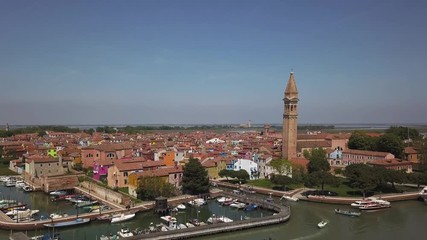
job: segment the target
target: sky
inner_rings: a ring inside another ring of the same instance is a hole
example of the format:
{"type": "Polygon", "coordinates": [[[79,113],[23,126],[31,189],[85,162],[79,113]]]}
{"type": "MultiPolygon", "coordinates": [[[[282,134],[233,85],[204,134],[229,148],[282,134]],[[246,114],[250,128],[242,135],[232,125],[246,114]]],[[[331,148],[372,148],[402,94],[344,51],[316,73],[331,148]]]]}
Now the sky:
{"type": "Polygon", "coordinates": [[[419,0],[334,1],[330,0],[195,0],[83,1],[12,1],[0,0],[0,125],[36,124],[192,124],[253,123],[282,123],[284,88],[293,69],[299,93],[299,123],[427,123],[427,81],[425,71],[427,67],[427,1],[419,0]]]}

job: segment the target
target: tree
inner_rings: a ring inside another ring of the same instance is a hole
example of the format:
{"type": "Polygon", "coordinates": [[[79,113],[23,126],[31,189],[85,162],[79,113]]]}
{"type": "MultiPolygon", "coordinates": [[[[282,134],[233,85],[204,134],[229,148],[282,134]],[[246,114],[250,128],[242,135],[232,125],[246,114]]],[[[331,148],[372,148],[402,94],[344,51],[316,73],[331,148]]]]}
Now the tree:
{"type": "Polygon", "coordinates": [[[269,165],[276,171],[278,175],[282,175],[286,172],[290,171],[291,165],[291,164],[288,160],[282,159],[274,159],[269,162],[269,165]]]}
{"type": "Polygon", "coordinates": [[[308,172],[311,173],[318,171],[328,171],[330,170],[330,166],[327,160],[326,153],[326,152],[324,149],[320,148],[314,148],[316,149],[312,149],[311,154],[307,168],[308,172]]]}
{"type": "Polygon", "coordinates": [[[250,177],[247,171],[242,169],[238,171],[232,171],[234,172],[233,176],[239,180],[239,182],[244,183],[248,180],[249,180],[250,177]]]}
{"type": "Polygon", "coordinates": [[[304,148],[303,153],[304,158],[309,159],[311,155],[309,150],[305,149],[304,148]]]}
{"type": "Polygon", "coordinates": [[[420,136],[419,131],[415,129],[401,126],[393,126],[386,130],[387,135],[388,134],[392,134],[397,136],[402,140],[409,139],[407,138],[414,140],[418,139],[420,136]]]}
{"type": "Polygon", "coordinates": [[[209,191],[209,180],[208,173],[197,159],[190,158],[188,162],[184,167],[184,170],[182,182],[182,186],[183,192],[195,195],[199,194],[208,193],[209,191]]]}
{"type": "Polygon", "coordinates": [[[271,178],[271,182],[274,182],[272,183],[280,185],[285,189],[286,185],[293,183],[293,179],[287,176],[283,175],[279,175],[273,174],[271,178]]]}
{"type": "Polygon", "coordinates": [[[348,146],[350,149],[365,150],[374,151],[376,148],[376,138],[369,136],[364,132],[360,131],[354,131],[350,137],[349,139],[348,146]]]}
{"type": "Polygon", "coordinates": [[[345,176],[350,180],[350,184],[352,187],[360,189],[363,193],[363,197],[364,195],[365,197],[366,191],[373,189],[378,186],[379,180],[378,172],[375,171],[374,168],[365,164],[351,164],[345,168],[344,175],[345,176]]]}
{"type": "Polygon", "coordinates": [[[229,172],[230,170],[229,170],[224,169],[220,170],[218,174],[220,178],[226,177],[227,181],[229,176],[230,178],[230,174],[229,172]]]}
{"type": "Polygon", "coordinates": [[[294,183],[299,183],[303,182],[306,175],[306,170],[304,166],[298,164],[294,164],[293,166],[292,164],[292,178],[294,183]]]}
{"type": "Polygon", "coordinates": [[[157,197],[162,196],[167,197],[171,197],[176,195],[176,188],[171,184],[163,180],[162,178],[153,176],[155,177],[149,176],[151,177],[143,177],[139,179],[138,183],[137,194],[140,199],[145,200],[153,200],[157,197]]]}
{"type": "Polygon", "coordinates": [[[317,171],[315,172],[309,173],[306,178],[306,182],[305,182],[307,186],[320,186],[322,191],[324,190],[324,185],[326,184],[335,185],[339,185],[339,180],[334,176],[330,173],[325,171],[317,171]]]}
{"type": "Polygon", "coordinates": [[[420,188],[420,185],[427,185],[427,174],[425,173],[418,172],[414,172],[414,173],[408,175],[408,178],[411,183],[413,183],[417,184],[417,188],[420,188]]]}
{"type": "Polygon", "coordinates": [[[403,142],[399,137],[393,134],[385,134],[381,136],[380,136],[377,143],[377,150],[380,151],[385,152],[389,152],[396,156],[397,158],[401,158],[402,156],[403,151],[404,147],[403,142]]]}

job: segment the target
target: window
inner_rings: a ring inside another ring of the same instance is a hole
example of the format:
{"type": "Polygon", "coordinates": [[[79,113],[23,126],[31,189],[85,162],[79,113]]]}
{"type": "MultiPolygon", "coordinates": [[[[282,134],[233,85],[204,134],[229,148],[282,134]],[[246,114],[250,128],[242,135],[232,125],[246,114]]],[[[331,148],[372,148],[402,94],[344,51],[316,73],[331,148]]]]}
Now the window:
{"type": "Polygon", "coordinates": [[[125,178],[124,183],[125,184],[127,184],[127,180],[125,178]]]}
{"type": "Polygon", "coordinates": [[[128,176],[128,172],[124,172],[124,176],[127,177],[128,176]]]}

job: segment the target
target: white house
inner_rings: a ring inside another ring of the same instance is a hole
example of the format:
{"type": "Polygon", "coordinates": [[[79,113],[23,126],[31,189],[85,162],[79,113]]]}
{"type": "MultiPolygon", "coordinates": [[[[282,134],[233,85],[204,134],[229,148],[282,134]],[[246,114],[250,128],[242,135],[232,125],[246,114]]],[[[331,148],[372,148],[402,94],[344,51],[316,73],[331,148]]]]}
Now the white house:
{"type": "Polygon", "coordinates": [[[234,161],[233,159],[231,164],[227,164],[226,167],[227,170],[235,170],[233,171],[245,170],[249,175],[251,180],[254,179],[258,178],[258,164],[252,160],[244,159],[235,159],[234,161]]]}

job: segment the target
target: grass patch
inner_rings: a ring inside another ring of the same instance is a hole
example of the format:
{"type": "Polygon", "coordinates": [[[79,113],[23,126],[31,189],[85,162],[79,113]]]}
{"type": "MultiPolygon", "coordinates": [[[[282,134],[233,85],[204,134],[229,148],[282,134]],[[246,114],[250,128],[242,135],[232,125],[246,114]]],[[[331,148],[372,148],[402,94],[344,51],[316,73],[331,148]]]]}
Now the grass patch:
{"type": "Polygon", "coordinates": [[[247,182],[247,185],[251,185],[251,186],[267,188],[271,189],[275,186],[270,180],[266,179],[257,179],[255,180],[251,180],[247,182]]]}
{"type": "Polygon", "coordinates": [[[120,187],[119,186],[118,191],[126,194],[129,194],[129,190],[128,187],[120,187]]]}
{"type": "Polygon", "coordinates": [[[19,174],[9,169],[8,166],[4,166],[0,165],[0,175],[19,175],[19,174]]]}

